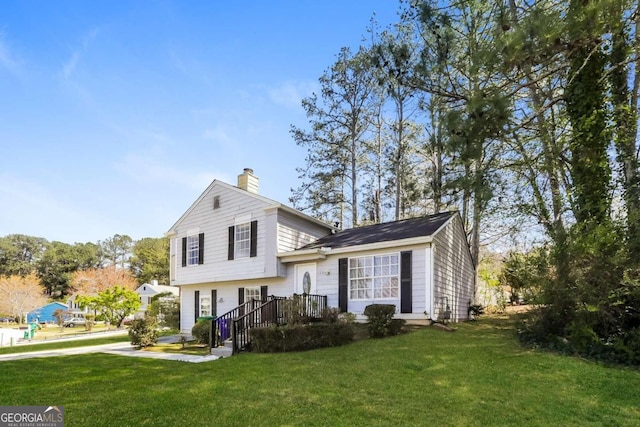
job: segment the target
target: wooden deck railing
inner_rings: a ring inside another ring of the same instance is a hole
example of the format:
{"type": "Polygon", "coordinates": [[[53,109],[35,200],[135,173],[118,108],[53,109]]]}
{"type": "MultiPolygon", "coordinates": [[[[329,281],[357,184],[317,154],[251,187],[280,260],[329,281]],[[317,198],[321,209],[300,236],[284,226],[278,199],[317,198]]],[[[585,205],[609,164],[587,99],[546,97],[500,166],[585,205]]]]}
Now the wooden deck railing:
{"type": "MultiPolygon", "coordinates": [[[[274,325],[281,325],[298,321],[307,321],[320,318],[327,305],[327,297],[323,295],[300,294],[295,294],[290,298],[270,296],[266,302],[257,301],[259,305],[234,318],[230,322],[229,336],[232,338],[233,352],[236,353],[248,347],[252,341],[251,332],[252,328],[274,325]]],[[[225,334],[217,333],[222,342],[228,338],[225,334]]]]}

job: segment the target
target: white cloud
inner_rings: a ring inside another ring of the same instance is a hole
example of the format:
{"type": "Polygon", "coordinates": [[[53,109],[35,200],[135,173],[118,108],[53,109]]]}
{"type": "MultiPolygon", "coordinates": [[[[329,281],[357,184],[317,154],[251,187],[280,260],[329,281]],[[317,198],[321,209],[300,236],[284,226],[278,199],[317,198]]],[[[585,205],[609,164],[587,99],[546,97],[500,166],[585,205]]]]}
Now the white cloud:
{"type": "Polygon", "coordinates": [[[128,176],[131,180],[141,183],[157,185],[165,187],[169,185],[203,191],[214,179],[225,179],[225,174],[218,174],[211,172],[202,172],[194,171],[189,169],[183,170],[162,161],[155,157],[153,153],[129,153],[116,165],[116,169],[128,176]]]}
{"type": "Polygon", "coordinates": [[[234,139],[230,135],[227,129],[220,125],[213,128],[209,128],[205,129],[202,136],[206,140],[210,140],[216,143],[224,145],[230,145],[234,143],[234,139]]]}
{"type": "Polygon", "coordinates": [[[312,82],[294,82],[288,81],[277,87],[273,88],[268,91],[268,95],[272,102],[287,108],[299,108],[303,98],[310,96],[317,87],[317,84],[312,82]]]}
{"type": "Polygon", "coordinates": [[[18,58],[17,59],[7,42],[5,40],[4,34],[0,33],[0,66],[15,75],[20,75],[21,63],[18,58]]]}
{"type": "Polygon", "coordinates": [[[74,73],[79,63],[82,56],[87,50],[100,31],[100,28],[94,28],[82,36],[80,46],[73,51],[69,59],[63,63],[60,73],[60,75],[64,80],[68,80],[74,73]]]}

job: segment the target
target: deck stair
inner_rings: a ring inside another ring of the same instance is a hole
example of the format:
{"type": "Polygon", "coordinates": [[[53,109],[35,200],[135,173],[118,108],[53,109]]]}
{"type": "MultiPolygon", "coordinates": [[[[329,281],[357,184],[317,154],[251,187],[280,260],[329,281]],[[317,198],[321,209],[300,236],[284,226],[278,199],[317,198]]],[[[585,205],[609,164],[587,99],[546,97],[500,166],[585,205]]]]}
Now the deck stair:
{"type": "Polygon", "coordinates": [[[250,348],[252,340],[251,332],[252,328],[264,327],[272,325],[283,325],[302,318],[307,319],[321,318],[323,312],[327,306],[327,299],[326,295],[300,294],[295,294],[289,297],[268,296],[266,300],[252,300],[244,303],[230,311],[212,320],[211,324],[209,342],[212,354],[222,356],[228,356],[250,348]]]}

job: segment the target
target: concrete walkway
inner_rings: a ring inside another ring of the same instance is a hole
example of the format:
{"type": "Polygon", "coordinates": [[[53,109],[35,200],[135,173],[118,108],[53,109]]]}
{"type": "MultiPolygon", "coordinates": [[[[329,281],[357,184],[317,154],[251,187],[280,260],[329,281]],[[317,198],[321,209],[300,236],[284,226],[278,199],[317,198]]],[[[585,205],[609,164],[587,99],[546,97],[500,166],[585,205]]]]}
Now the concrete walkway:
{"type": "MultiPolygon", "coordinates": [[[[117,343],[52,350],[46,350],[20,353],[4,354],[0,354],[0,362],[5,361],[49,357],[72,355],[95,353],[103,353],[123,356],[140,357],[169,360],[193,363],[201,363],[219,359],[219,356],[211,355],[204,356],[170,353],[157,352],[137,350],[127,342],[117,343]]],[[[175,342],[177,337],[162,337],[158,342],[175,342]]]]}

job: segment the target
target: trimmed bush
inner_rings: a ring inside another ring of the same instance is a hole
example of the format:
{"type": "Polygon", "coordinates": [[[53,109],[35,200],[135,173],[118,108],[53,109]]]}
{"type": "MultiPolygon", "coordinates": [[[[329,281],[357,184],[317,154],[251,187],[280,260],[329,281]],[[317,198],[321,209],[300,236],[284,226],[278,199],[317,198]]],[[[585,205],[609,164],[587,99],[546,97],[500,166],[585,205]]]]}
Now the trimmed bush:
{"type": "Polygon", "coordinates": [[[392,319],[387,327],[387,335],[392,336],[393,336],[397,335],[401,333],[406,322],[404,319],[392,319]]]}
{"type": "Polygon", "coordinates": [[[314,323],[306,325],[295,324],[280,326],[271,326],[252,330],[253,341],[252,348],[253,351],[265,353],[281,352],[302,351],[325,347],[340,346],[348,343],[353,340],[354,330],[352,324],[340,323],[314,323]]]}
{"type": "Polygon", "coordinates": [[[131,324],[130,328],[128,332],[131,344],[140,348],[154,345],[157,341],[157,333],[155,329],[156,324],[154,318],[142,318],[140,319],[134,319],[131,324]]]}
{"type": "Polygon", "coordinates": [[[364,313],[368,318],[368,325],[370,337],[375,338],[383,337],[388,334],[388,328],[391,323],[396,310],[396,306],[389,304],[373,304],[365,307],[364,313]]]}
{"type": "Polygon", "coordinates": [[[209,339],[211,323],[211,320],[202,319],[198,321],[192,328],[191,333],[198,343],[203,344],[209,344],[209,339]]]}

